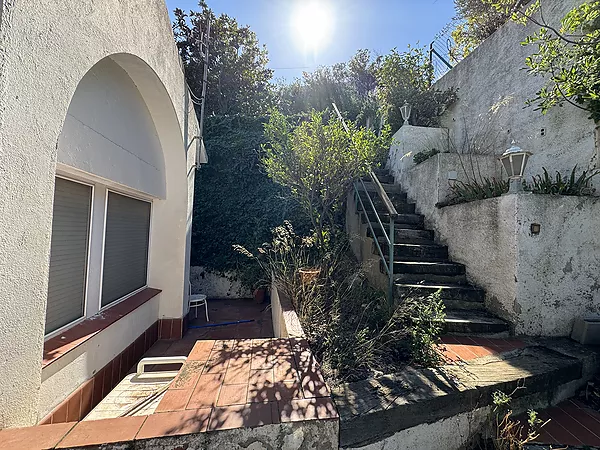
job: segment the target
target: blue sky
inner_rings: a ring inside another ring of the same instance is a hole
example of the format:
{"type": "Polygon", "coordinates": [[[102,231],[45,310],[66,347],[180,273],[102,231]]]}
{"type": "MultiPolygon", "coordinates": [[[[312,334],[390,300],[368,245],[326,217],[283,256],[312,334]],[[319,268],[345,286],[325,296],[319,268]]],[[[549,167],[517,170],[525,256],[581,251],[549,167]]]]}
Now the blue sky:
{"type": "MultiPolygon", "coordinates": [[[[267,46],[270,59],[269,67],[275,69],[275,78],[284,78],[290,80],[301,75],[303,71],[311,71],[319,65],[328,65],[348,60],[358,49],[367,48],[383,55],[396,46],[402,50],[409,44],[429,45],[434,36],[450,21],[454,14],[453,0],[318,0],[322,3],[328,3],[332,14],[331,37],[328,44],[316,52],[306,52],[298,45],[297,34],[292,24],[298,3],[307,0],[208,0],[208,4],[217,14],[225,13],[236,18],[240,24],[249,26],[257,34],[259,41],[267,46]]],[[[170,11],[177,7],[185,10],[197,9],[197,0],[165,0],[170,11]]]]}

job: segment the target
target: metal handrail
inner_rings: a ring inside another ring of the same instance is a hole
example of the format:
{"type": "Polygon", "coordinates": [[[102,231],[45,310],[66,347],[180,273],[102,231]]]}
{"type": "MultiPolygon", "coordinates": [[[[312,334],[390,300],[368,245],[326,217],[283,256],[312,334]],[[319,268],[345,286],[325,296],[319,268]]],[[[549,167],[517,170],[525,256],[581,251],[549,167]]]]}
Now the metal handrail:
{"type": "Polygon", "coordinates": [[[395,208],[376,175],[371,171],[370,176],[375,186],[376,192],[380,197],[389,214],[389,229],[387,231],[371,198],[363,180],[361,179],[354,183],[355,196],[362,209],[366,216],[366,220],[379,254],[384,265],[389,279],[388,292],[388,299],[391,304],[394,300],[394,252],[395,224],[398,214],[395,208]],[[381,229],[389,250],[387,262],[368,215],[367,209],[360,195],[359,187],[359,183],[363,190],[366,194],[371,211],[376,215],[377,223],[381,229]]]}

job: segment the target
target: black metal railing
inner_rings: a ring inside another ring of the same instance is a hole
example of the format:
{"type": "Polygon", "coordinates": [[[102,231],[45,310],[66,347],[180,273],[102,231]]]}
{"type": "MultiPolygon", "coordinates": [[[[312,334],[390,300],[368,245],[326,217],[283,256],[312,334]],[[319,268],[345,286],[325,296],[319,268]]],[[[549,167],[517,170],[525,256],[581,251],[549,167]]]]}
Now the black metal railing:
{"type": "Polygon", "coordinates": [[[398,214],[394,206],[374,172],[370,172],[370,177],[376,192],[379,196],[389,216],[388,231],[386,228],[375,206],[367,188],[362,178],[354,183],[354,187],[357,206],[360,204],[363,213],[365,214],[367,223],[382,262],[386,270],[389,279],[388,292],[388,299],[391,304],[394,300],[394,254],[395,224],[398,214]],[[388,248],[388,256],[387,261],[372,223],[369,217],[369,211],[374,213],[376,220],[375,225],[380,227],[384,238],[388,248]],[[368,211],[360,195],[361,189],[366,195],[367,203],[370,208],[368,211]]]}
{"type": "Polygon", "coordinates": [[[455,44],[452,34],[453,30],[462,22],[459,20],[453,20],[438,33],[430,44],[429,53],[430,62],[433,68],[435,82],[439,79],[455,66],[454,65],[461,59],[454,50],[455,44]]]}

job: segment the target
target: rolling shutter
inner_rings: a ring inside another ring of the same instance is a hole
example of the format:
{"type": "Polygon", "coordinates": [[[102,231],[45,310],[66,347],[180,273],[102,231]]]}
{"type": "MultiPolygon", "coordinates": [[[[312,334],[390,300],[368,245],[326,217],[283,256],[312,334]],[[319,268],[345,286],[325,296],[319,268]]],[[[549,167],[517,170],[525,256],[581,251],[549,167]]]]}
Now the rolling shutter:
{"type": "Polygon", "coordinates": [[[45,332],[50,333],[82,317],[84,313],[90,220],[92,192],[92,187],[60,178],[56,178],[54,198],[48,295],[47,303],[45,332]]]}
{"type": "Polygon", "coordinates": [[[147,281],[147,271],[150,219],[151,203],[109,192],[107,208],[103,274],[101,307],[103,307],[117,300],[146,285],[147,281]]]}

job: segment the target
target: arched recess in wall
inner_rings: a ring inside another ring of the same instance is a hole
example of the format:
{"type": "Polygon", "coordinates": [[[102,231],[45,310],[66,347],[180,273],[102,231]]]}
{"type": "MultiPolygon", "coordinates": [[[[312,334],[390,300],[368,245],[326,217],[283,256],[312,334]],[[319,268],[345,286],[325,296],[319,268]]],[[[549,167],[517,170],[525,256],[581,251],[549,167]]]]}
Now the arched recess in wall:
{"type": "Polygon", "coordinates": [[[180,125],[168,91],[153,69],[139,57],[129,54],[114,54],[96,63],[80,81],[71,100],[57,146],[57,175],[94,185],[94,193],[86,287],[86,316],[104,306],[103,285],[105,241],[103,234],[107,218],[97,210],[107,207],[102,202],[114,192],[152,202],[151,208],[147,262],[147,286],[161,289],[163,293],[160,301],[159,317],[181,317],[184,309],[185,252],[187,203],[186,158],[180,125]],[[105,197],[99,196],[101,189],[105,190],[105,197]]]}

